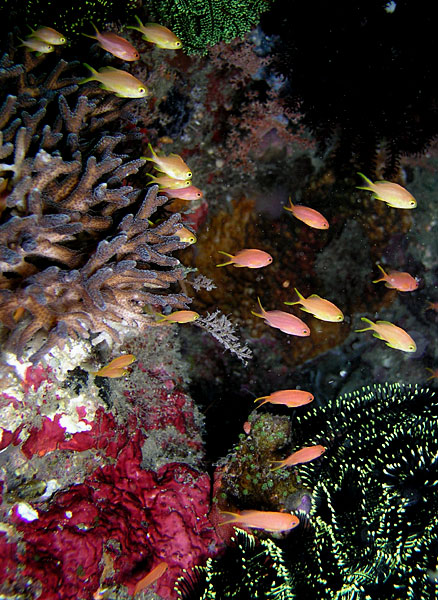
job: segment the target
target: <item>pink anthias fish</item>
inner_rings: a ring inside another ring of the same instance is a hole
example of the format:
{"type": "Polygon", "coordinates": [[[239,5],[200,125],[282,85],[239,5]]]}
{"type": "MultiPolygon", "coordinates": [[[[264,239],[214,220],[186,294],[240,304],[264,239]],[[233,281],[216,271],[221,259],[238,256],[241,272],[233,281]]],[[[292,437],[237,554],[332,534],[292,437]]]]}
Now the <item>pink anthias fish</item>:
{"type": "Polygon", "coordinates": [[[314,400],[314,396],[310,392],[303,390],[288,389],[286,390],[280,390],[272,393],[268,396],[259,397],[253,401],[264,400],[258,405],[257,409],[266,403],[270,403],[289,407],[297,407],[308,404],[314,400]]]}
{"type": "Polygon", "coordinates": [[[175,198],[185,200],[195,200],[203,197],[203,192],[195,186],[191,185],[187,187],[179,189],[164,188],[160,189],[160,194],[165,194],[171,199],[175,198]]]}
{"type": "Polygon", "coordinates": [[[299,520],[296,516],[286,512],[265,511],[253,510],[245,510],[240,513],[235,513],[227,511],[221,511],[221,514],[230,515],[229,519],[220,523],[220,525],[233,524],[241,524],[250,528],[261,529],[270,532],[282,532],[291,530],[299,524],[299,520]]]}
{"type": "Polygon", "coordinates": [[[329,223],[322,214],[312,208],[300,205],[294,205],[291,200],[291,198],[289,198],[290,207],[284,206],[284,209],[292,213],[295,217],[303,222],[309,226],[313,228],[320,229],[329,229],[329,223]]]}
{"type": "Polygon", "coordinates": [[[415,342],[412,338],[406,331],[390,322],[384,321],[378,321],[375,323],[363,316],[361,320],[370,324],[370,326],[360,330],[354,330],[357,332],[362,332],[372,330],[374,337],[385,341],[387,346],[406,352],[416,352],[416,346],[415,342]]]}
{"type": "Polygon", "coordinates": [[[344,316],[341,310],[333,303],[315,294],[313,294],[306,299],[301,294],[295,287],[295,291],[300,299],[294,302],[283,302],[287,305],[292,305],[301,304],[301,310],[312,314],[314,317],[327,322],[338,322],[343,321],[344,316]]]}
{"type": "Polygon", "coordinates": [[[358,173],[364,180],[366,184],[365,186],[358,186],[356,188],[373,192],[373,198],[383,201],[390,207],[404,209],[412,209],[417,206],[417,202],[410,192],[398,184],[386,181],[376,181],[374,183],[363,174],[359,172],[358,173]]]}
{"type": "Polygon", "coordinates": [[[281,461],[272,461],[279,465],[270,470],[273,471],[288,466],[292,466],[309,462],[315,459],[320,457],[325,451],[325,447],[321,445],[317,445],[313,446],[305,447],[295,452],[285,459],[281,461]]]}
{"type": "Polygon", "coordinates": [[[227,262],[216,265],[218,267],[226,266],[232,264],[236,267],[259,268],[264,267],[272,263],[273,259],[271,255],[264,251],[256,249],[242,249],[234,255],[221,251],[217,251],[231,259],[227,262]]]}
{"type": "Polygon", "coordinates": [[[303,337],[310,336],[310,329],[301,319],[287,312],[277,310],[269,311],[265,311],[262,306],[259,297],[258,302],[262,313],[258,313],[251,311],[253,315],[265,319],[265,322],[271,327],[280,329],[283,333],[303,337]]]}
{"type": "Polygon", "coordinates": [[[151,585],[156,581],[167,571],[168,565],[166,562],[162,561],[141,579],[137,583],[134,589],[133,596],[138,594],[151,585]]]}
{"type": "Polygon", "coordinates": [[[140,54],[129,41],[122,37],[111,32],[107,32],[101,33],[93,23],[92,24],[97,35],[82,34],[85,36],[98,41],[101,48],[110,53],[114,56],[125,61],[134,61],[140,59],[140,54]]]}
{"type": "Polygon", "coordinates": [[[419,284],[417,280],[407,272],[401,272],[393,271],[386,273],[382,267],[378,263],[378,267],[383,275],[383,276],[376,280],[373,280],[373,284],[374,283],[385,281],[385,286],[391,289],[394,289],[402,292],[406,292],[413,291],[417,289],[419,284]]]}

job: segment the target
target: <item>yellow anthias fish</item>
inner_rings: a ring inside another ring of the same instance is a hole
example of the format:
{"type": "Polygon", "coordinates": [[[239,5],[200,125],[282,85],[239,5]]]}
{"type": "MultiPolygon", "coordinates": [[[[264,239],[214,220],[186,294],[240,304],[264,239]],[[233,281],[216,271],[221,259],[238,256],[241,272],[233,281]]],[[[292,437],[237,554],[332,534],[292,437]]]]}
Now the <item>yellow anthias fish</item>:
{"type": "Polygon", "coordinates": [[[151,174],[146,175],[152,179],[149,183],[154,183],[158,184],[160,188],[176,189],[189,187],[191,184],[191,180],[189,179],[186,180],[176,179],[166,175],[155,176],[151,174]]]}
{"type": "Polygon", "coordinates": [[[184,226],[182,227],[176,231],[174,235],[178,237],[179,238],[181,242],[192,244],[196,243],[197,241],[196,235],[191,230],[184,226]]]}
{"type": "Polygon", "coordinates": [[[414,197],[404,188],[398,184],[385,181],[376,181],[374,183],[363,174],[359,172],[358,173],[364,180],[366,184],[365,186],[358,186],[356,188],[373,192],[373,198],[380,200],[388,204],[389,207],[404,209],[412,209],[416,207],[417,203],[414,197]]]}
{"type": "Polygon", "coordinates": [[[189,310],[180,310],[172,313],[168,315],[160,314],[156,315],[161,318],[156,322],[159,323],[167,322],[174,323],[188,323],[196,320],[201,316],[197,312],[189,310]]]}
{"type": "Polygon", "coordinates": [[[80,82],[82,84],[91,81],[97,81],[102,84],[102,88],[115,93],[118,97],[127,98],[140,98],[145,97],[148,93],[146,86],[139,80],[128,72],[111,67],[103,67],[98,71],[89,65],[85,63],[83,64],[91,71],[92,75],[80,82]]]}
{"type": "Polygon", "coordinates": [[[143,25],[140,19],[136,15],[135,17],[139,25],[140,26],[129,26],[126,28],[140,31],[143,35],[143,39],[154,44],[163,49],[178,49],[182,48],[182,42],[174,33],[164,26],[154,23],[147,23],[143,25]]]}
{"type": "Polygon", "coordinates": [[[416,352],[416,343],[406,331],[390,322],[384,321],[378,321],[374,323],[370,320],[362,316],[361,320],[370,324],[370,326],[360,330],[354,330],[357,332],[362,332],[371,330],[374,331],[373,336],[384,341],[385,341],[387,346],[406,352],[416,352]]]}
{"type": "Polygon", "coordinates": [[[111,32],[105,32],[101,33],[93,23],[91,23],[95,30],[96,35],[82,34],[86,37],[97,40],[102,49],[110,53],[116,57],[126,61],[134,61],[139,59],[140,55],[128,40],[111,32]]]}
{"type": "Polygon", "coordinates": [[[20,46],[25,46],[31,51],[35,51],[37,54],[37,56],[44,54],[50,53],[54,51],[54,46],[51,44],[49,44],[42,40],[36,38],[30,37],[25,40],[22,40],[19,38],[22,43],[20,46]]]}
{"type": "Polygon", "coordinates": [[[65,36],[54,29],[50,27],[41,27],[36,30],[32,30],[30,27],[32,33],[28,36],[33,38],[37,38],[49,44],[54,45],[61,45],[65,44],[67,40],[65,36]]]}
{"type": "Polygon", "coordinates": [[[300,299],[294,302],[283,302],[287,305],[292,305],[301,304],[301,310],[313,314],[314,317],[324,321],[333,322],[338,322],[343,321],[344,316],[341,310],[335,305],[329,301],[315,294],[313,294],[306,299],[301,294],[295,287],[295,291],[300,299]]]}
{"type": "Polygon", "coordinates": [[[114,359],[108,364],[92,374],[102,377],[108,377],[112,378],[124,376],[127,372],[126,367],[136,360],[135,356],[131,354],[125,354],[127,355],[122,355],[114,359]]]}
{"type": "Polygon", "coordinates": [[[192,173],[188,166],[179,155],[173,153],[168,156],[158,156],[149,142],[148,146],[152,154],[152,157],[140,157],[146,160],[154,162],[157,170],[175,179],[182,180],[192,179],[192,173]]]}

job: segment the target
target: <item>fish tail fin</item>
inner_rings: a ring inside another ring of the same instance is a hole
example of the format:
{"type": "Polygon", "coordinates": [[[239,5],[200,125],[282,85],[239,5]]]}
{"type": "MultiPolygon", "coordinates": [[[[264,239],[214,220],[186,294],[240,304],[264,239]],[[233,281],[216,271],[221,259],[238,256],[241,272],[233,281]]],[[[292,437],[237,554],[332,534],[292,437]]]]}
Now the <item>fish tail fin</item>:
{"type": "Polygon", "coordinates": [[[143,27],[143,24],[140,19],[136,14],[135,17],[135,18],[140,26],[143,27]]]}
{"type": "Polygon", "coordinates": [[[269,396],[264,396],[255,399],[254,402],[258,402],[260,400],[264,400],[255,408],[260,408],[260,407],[270,401],[268,400],[269,396]]]}
{"type": "Polygon", "coordinates": [[[293,212],[294,206],[292,202],[291,197],[289,197],[289,200],[288,198],[290,205],[291,206],[284,206],[283,208],[288,211],[293,212]]]}
{"type": "Polygon", "coordinates": [[[91,25],[92,25],[96,33],[99,33],[99,31],[97,27],[94,23],[94,22],[91,21],[91,25]]]}
{"type": "Polygon", "coordinates": [[[266,312],[261,303],[261,301],[259,297],[257,297],[258,303],[260,307],[262,314],[263,316],[266,312]]]}
{"type": "Polygon", "coordinates": [[[357,172],[358,175],[362,177],[367,185],[365,186],[357,186],[356,185],[357,189],[361,189],[369,191],[374,191],[374,186],[373,182],[362,173],[361,172],[357,172]]]}
{"type": "Polygon", "coordinates": [[[373,283],[381,282],[382,281],[386,281],[387,274],[380,264],[377,264],[378,269],[379,268],[383,275],[384,276],[376,280],[373,280],[373,283]]]}
{"type": "MultiPolygon", "coordinates": [[[[233,260],[231,260],[224,263],[218,264],[217,263],[216,267],[228,266],[227,265],[233,264],[233,260]]],[[[223,251],[221,251],[219,249],[218,253],[220,253],[224,255],[230,257],[228,258],[234,259],[234,257],[233,255],[223,251]]]]}
{"type": "Polygon", "coordinates": [[[79,82],[81,84],[86,83],[90,81],[94,81],[95,80],[95,76],[98,75],[98,71],[86,63],[83,63],[83,65],[89,69],[91,71],[92,75],[89,77],[84,79],[79,82]]]}
{"type": "Polygon", "coordinates": [[[158,158],[158,156],[154,150],[150,142],[148,144],[148,148],[149,148],[152,155],[152,159],[151,157],[149,160],[153,160],[157,158],[158,158]]]}
{"type": "Polygon", "coordinates": [[[86,33],[82,33],[82,35],[88,38],[95,39],[97,39],[96,36],[87,34],[86,33]]]}
{"type": "Polygon", "coordinates": [[[219,525],[224,525],[229,524],[235,522],[239,520],[240,516],[238,513],[234,513],[229,511],[220,511],[220,514],[223,515],[228,515],[232,518],[229,518],[225,521],[220,522],[219,525]]]}
{"type": "Polygon", "coordinates": [[[297,294],[299,299],[297,301],[291,302],[284,302],[284,304],[289,305],[295,305],[300,304],[302,300],[305,300],[304,295],[303,297],[297,289],[298,288],[294,288],[294,289],[297,294]]]}
{"type": "Polygon", "coordinates": [[[374,324],[372,321],[364,317],[362,317],[361,320],[370,324],[371,326],[371,327],[367,327],[363,329],[357,330],[354,331],[356,332],[362,332],[372,330],[372,327],[374,324]]]}
{"type": "Polygon", "coordinates": [[[270,469],[271,472],[275,471],[283,467],[285,462],[286,461],[272,461],[272,464],[276,464],[279,465],[275,467],[270,469]]]}

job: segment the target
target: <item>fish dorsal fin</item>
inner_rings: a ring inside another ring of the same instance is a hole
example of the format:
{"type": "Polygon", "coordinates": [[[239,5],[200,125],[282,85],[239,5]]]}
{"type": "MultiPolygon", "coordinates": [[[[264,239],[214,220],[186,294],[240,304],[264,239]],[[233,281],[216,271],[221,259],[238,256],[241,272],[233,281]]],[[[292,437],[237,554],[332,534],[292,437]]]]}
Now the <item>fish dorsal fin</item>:
{"type": "Polygon", "coordinates": [[[104,66],[106,67],[102,67],[99,71],[100,73],[104,72],[119,71],[121,70],[111,66],[104,66]]]}
{"type": "Polygon", "coordinates": [[[319,295],[315,294],[313,294],[308,298],[313,298],[322,299],[319,295]]]}

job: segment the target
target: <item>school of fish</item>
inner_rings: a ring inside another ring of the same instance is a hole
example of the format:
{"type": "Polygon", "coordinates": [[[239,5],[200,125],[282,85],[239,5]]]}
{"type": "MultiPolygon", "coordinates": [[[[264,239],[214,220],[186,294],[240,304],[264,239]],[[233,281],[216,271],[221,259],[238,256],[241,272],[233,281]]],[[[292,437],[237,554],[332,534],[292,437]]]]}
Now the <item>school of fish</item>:
{"type": "MultiPolygon", "coordinates": [[[[202,191],[192,184],[192,172],[181,156],[172,153],[167,156],[156,151],[149,142],[150,155],[142,158],[151,163],[158,174],[149,174],[152,183],[158,184],[160,191],[171,199],[195,200],[202,197],[202,191]]],[[[298,517],[289,512],[275,511],[244,510],[240,512],[220,511],[227,518],[219,525],[234,524],[271,532],[287,532],[299,525],[298,517]]],[[[146,98],[150,92],[144,83],[126,71],[108,66],[97,69],[85,63],[91,74],[82,80],[82,84],[92,81],[100,82],[102,88],[124,98],[146,98]]],[[[383,181],[373,182],[362,173],[358,173],[365,183],[357,189],[372,191],[372,197],[393,208],[412,209],[418,206],[414,197],[403,187],[394,183],[383,181]]],[[[357,332],[372,331],[374,336],[384,341],[389,347],[406,352],[416,352],[416,343],[406,331],[392,323],[378,320],[374,322],[362,316],[367,326],[357,332]]],[[[266,324],[287,334],[306,338],[311,332],[307,324],[293,314],[278,310],[265,310],[258,298],[260,312],[251,311],[254,316],[264,319],[266,324]]],[[[341,322],[345,319],[342,311],[332,302],[313,293],[306,298],[295,288],[299,300],[284,302],[289,306],[299,305],[300,309],[323,321],[341,322]]],[[[140,53],[128,40],[111,32],[100,32],[93,23],[94,34],[82,34],[96,41],[103,50],[124,61],[131,62],[140,59],[140,53]]],[[[137,25],[126,27],[142,33],[142,39],[160,48],[175,50],[182,48],[182,41],[167,28],[155,23],[144,23],[136,16],[137,25]]],[[[67,43],[66,37],[52,28],[44,26],[32,31],[20,44],[38,55],[54,52],[55,47],[67,43]]],[[[216,267],[232,266],[240,268],[258,269],[272,264],[273,258],[268,252],[258,249],[241,249],[234,254],[218,251],[228,259],[216,267]]],[[[308,391],[296,389],[276,390],[268,395],[255,398],[259,408],[267,403],[294,408],[306,405],[314,400],[314,396],[308,391]]],[[[411,292],[418,288],[419,282],[409,273],[394,271],[387,272],[378,264],[381,276],[372,283],[384,282],[388,288],[402,292],[411,292]]],[[[321,213],[310,207],[294,204],[289,197],[289,205],[283,208],[306,225],[315,229],[329,230],[329,222],[321,213]]],[[[272,462],[276,465],[271,471],[308,462],[320,458],[326,450],[324,446],[317,444],[296,450],[283,460],[272,462]]],[[[126,354],[115,358],[92,374],[101,377],[121,377],[127,374],[128,368],[136,359],[134,355],[126,354]]],[[[179,310],[169,314],[155,314],[157,324],[190,323],[201,317],[197,312],[189,310],[179,310]]],[[[169,566],[163,560],[136,584],[134,595],[140,593],[164,574],[169,566]]],[[[181,241],[190,244],[196,243],[196,234],[184,226],[175,233],[181,241]]],[[[437,377],[437,371],[430,370],[433,377],[437,377]]],[[[95,598],[101,597],[97,591],[95,598]]]]}

